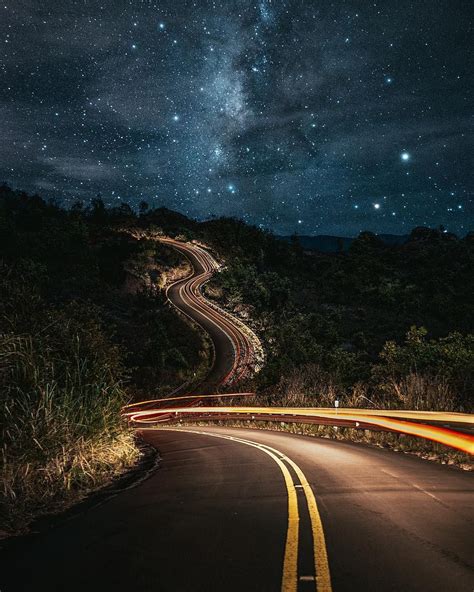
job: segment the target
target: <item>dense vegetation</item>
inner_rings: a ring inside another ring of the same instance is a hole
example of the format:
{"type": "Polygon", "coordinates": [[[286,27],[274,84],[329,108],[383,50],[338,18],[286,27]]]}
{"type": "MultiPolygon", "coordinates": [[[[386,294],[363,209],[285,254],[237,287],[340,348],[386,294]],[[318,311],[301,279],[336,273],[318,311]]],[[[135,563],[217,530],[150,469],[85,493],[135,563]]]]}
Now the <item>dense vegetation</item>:
{"type": "Polygon", "coordinates": [[[138,241],[126,233],[131,211],[126,207],[107,211],[99,199],[85,210],[79,203],[68,212],[35,196],[31,197],[2,187],[0,191],[0,423],[2,498],[0,505],[0,522],[8,527],[8,519],[17,524],[39,508],[62,502],[102,483],[136,458],[137,450],[131,434],[120,416],[120,408],[127,400],[165,393],[191,377],[204,361],[205,353],[202,338],[170,309],[161,293],[153,288],[153,283],[182,263],[175,252],[154,242],[138,241]]]}
{"type": "Polygon", "coordinates": [[[473,409],[474,347],[474,319],[472,294],[474,290],[474,234],[459,238],[441,229],[414,228],[405,244],[388,246],[373,233],[363,231],[346,252],[324,253],[304,251],[295,236],[291,245],[266,232],[234,219],[214,219],[200,224],[179,214],[162,208],[143,212],[138,223],[142,228],[157,229],[186,240],[198,239],[210,246],[225,263],[225,269],[207,285],[207,295],[218,300],[253,325],[264,342],[267,357],[265,367],[251,386],[274,401],[284,402],[295,394],[308,396],[303,402],[332,404],[336,396],[347,404],[375,404],[379,406],[413,406],[418,408],[473,409]]]}
{"type": "Polygon", "coordinates": [[[335,397],[342,398],[343,403],[361,404],[369,399],[380,405],[406,405],[429,409],[442,408],[471,409],[473,404],[474,352],[474,321],[472,297],[474,290],[474,235],[461,239],[440,230],[416,228],[405,245],[388,247],[370,232],[362,233],[352,244],[347,253],[324,254],[303,252],[296,237],[290,246],[265,233],[232,220],[217,220],[205,224],[205,231],[213,245],[226,258],[227,270],[215,277],[209,292],[224,300],[228,306],[249,315],[265,342],[268,356],[265,367],[258,378],[257,387],[275,400],[296,392],[308,394],[311,403],[317,400],[331,404],[335,397]]]}
{"type": "Polygon", "coordinates": [[[290,245],[266,232],[233,219],[218,219],[198,224],[178,214],[161,209],[149,212],[139,220],[143,227],[159,227],[170,234],[204,241],[226,262],[225,270],[216,276],[207,287],[207,293],[250,322],[264,341],[267,357],[265,366],[253,385],[260,394],[282,402],[295,394],[305,394],[308,403],[331,403],[337,397],[347,404],[375,404],[379,406],[410,406],[433,409],[438,408],[473,409],[474,349],[474,320],[472,295],[474,291],[474,237],[472,233],[461,239],[441,229],[415,228],[404,245],[388,246],[372,233],[362,232],[346,252],[332,253],[304,252],[296,236],[290,245]]]}

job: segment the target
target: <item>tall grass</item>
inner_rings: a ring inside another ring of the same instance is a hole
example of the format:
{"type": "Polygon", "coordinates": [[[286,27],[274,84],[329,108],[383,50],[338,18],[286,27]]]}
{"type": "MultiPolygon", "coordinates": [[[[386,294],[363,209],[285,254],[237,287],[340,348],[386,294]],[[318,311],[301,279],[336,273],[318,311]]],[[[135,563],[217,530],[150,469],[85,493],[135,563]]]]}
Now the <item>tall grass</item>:
{"type": "Polygon", "coordinates": [[[333,407],[336,399],[340,400],[340,405],[344,407],[379,408],[452,411],[462,411],[453,386],[445,376],[410,372],[403,376],[397,377],[392,376],[387,372],[386,376],[378,376],[379,382],[358,382],[352,385],[341,385],[337,378],[314,364],[308,364],[300,368],[294,369],[281,378],[276,387],[263,393],[270,403],[292,407],[333,407]]]}
{"type": "Polygon", "coordinates": [[[51,333],[44,332],[36,335],[0,335],[0,476],[1,482],[0,531],[20,530],[37,514],[55,509],[78,499],[86,493],[107,481],[136,459],[137,451],[131,432],[121,419],[120,410],[126,399],[120,380],[114,377],[116,361],[112,356],[108,365],[104,359],[95,359],[89,346],[101,336],[85,323],[80,330],[75,321],[66,322],[60,327],[61,343],[56,342],[51,333]]]}

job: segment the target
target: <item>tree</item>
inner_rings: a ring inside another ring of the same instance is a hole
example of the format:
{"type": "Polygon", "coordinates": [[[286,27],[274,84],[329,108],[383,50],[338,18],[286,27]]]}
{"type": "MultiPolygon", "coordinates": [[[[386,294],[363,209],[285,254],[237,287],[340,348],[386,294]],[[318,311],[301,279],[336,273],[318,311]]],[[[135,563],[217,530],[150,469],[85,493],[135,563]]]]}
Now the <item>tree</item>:
{"type": "Polygon", "coordinates": [[[98,194],[97,197],[91,200],[90,216],[92,221],[97,224],[103,224],[105,221],[107,215],[105,205],[102,199],[100,194],[98,194]]]}
{"type": "Polygon", "coordinates": [[[142,217],[146,215],[146,214],[149,210],[149,204],[145,201],[144,200],[139,203],[139,213],[140,217],[142,217]]]}

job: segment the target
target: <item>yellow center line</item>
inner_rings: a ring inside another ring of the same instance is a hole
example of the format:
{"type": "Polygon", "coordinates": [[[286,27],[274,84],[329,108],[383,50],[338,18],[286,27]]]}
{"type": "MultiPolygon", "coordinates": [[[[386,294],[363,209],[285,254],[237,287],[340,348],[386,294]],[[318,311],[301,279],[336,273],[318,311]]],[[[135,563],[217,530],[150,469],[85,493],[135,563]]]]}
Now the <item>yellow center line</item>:
{"type": "Polygon", "coordinates": [[[332,592],[329,567],[324,532],[319,512],[314,494],[303,472],[297,464],[280,451],[267,445],[241,438],[227,435],[187,429],[159,428],[168,431],[177,431],[210,436],[238,442],[258,449],[264,452],[276,462],[283,474],[288,495],[288,524],[284,558],[281,592],[296,592],[298,585],[298,565],[299,517],[297,495],[294,481],[288,469],[282,461],[285,460],[294,470],[300,482],[306,498],[310,517],[313,540],[314,563],[316,579],[315,584],[317,592],[332,592]]]}
{"type": "MultiPolygon", "coordinates": [[[[291,459],[276,449],[264,444],[260,444],[261,447],[280,455],[294,470],[302,486],[307,502],[310,517],[313,540],[314,562],[316,578],[316,588],[317,592],[332,592],[331,580],[330,575],[327,551],[323,526],[315,497],[311,487],[308,482],[305,475],[299,466],[291,459]]],[[[242,442],[251,442],[240,438],[238,440],[242,442]]]]}
{"type": "MultiPolygon", "coordinates": [[[[285,457],[286,462],[293,468],[299,479],[306,497],[310,517],[313,540],[314,561],[316,578],[316,588],[317,592],[332,592],[331,582],[328,558],[323,526],[316,500],[312,489],[308,482],[304,473],[294,461],[287,457],[285,457]]],[[[275,450],[270,447],[266,446],[271,450],[275,450]]]]}

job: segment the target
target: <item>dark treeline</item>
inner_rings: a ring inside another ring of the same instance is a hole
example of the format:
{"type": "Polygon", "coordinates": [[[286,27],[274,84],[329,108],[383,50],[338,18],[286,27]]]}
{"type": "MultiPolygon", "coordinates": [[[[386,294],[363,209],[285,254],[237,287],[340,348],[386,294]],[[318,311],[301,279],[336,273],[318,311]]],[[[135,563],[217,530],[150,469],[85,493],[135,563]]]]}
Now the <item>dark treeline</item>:
{"type": "Polygon", "coordinates": [[[362,232],[346,253],[327,254],[302,251],[296,236],[292,244],[283,243],[272,236],[234,220],[216,220],[203,224],[203,232],[228,264],[227,269],[213,280],[209,290],[235,310],[249,314],[265,343],[268,356],[266,365],[258,379],[258,388],[280,398],[293,390],[320,395],[329,402],[335,396],[354,402],[355,395],[378,399],[378,404],[407,405],[429,408],[448,406],[455,408],[471,408],[474,371],[473,305],[474,281],[474,236],[472,232],[462,239],[441,230],[415,228],[404,245],[388,246],[371,233],[362,232]]]}
{"type": "MultiPolygon", "coordinates": [[[[371,233],[363,231],[346,252],[327,254],[303,251],[296,236],[291,244],[235,219],[222,218],[199,223],[165,208],[151,209],[142,201],[137,213],[126,204],[107,209],[99,197],[86,207],[78,203],[67,212],[40,199],[2,190],[2,256],[43,261],[48,270],[50,299],[89,299],[99,306],[109,325],[115,328],[114,339],[128,350],[128,366],[141,369],[132,376],[139,387],[156,388],[159,383],[172,384],[172,374],[178,372],[182,378],[195,362],[199,345],[168,309],[157,307],[161,295],[123,295],[124,262],[134,258],[149,267],[151,261],[177,265],[177,255],[151,242],[133,240],[125,229],[155,230],[187,240],[198,239],[207,243],[226,264],[226,269],[214,278],[206,291],[243,317],[248,316],[264,342],[268,360],[255,385],[258,390],[280,396],[289,389],[288,380],[299,383],[304,376],[313,376],[315,385],[303,383],[301,388],[312,392],[329,383],[335,395],[350,397],[359,387],[371,398],[385,391],[392,405],[394,392],[401,393],[400,381],[421,378],[434,382],[434,389],[449,390],[455,407],[470,405],[473,370],[472,337],[473,330],[474,234],[461,239],[440,229],[414,228],[405,244],[389,247],[371,233]],[[158,335],[148,336],[149,350],[132,341],[139,324],[148,333],[150,313],[158,335]]],[[[418,396],[429,406],[433,393],[418,396]]]]}
{"type": "Polygon", "coordinates": [[[450,380],[458,403],[469,404],[469,380],[472,376],[473,288],[473,233],[462,239],[441,230],[415,228],[404,245],[388,246],[370,232],[361,233],[345,253],[324,253],[304,252],[296,236],[290,244],[236,219],[221,218],[199,223],[165,208],[151,209],[143,201],[136,212],[126,204],[107,209],[99,197],[86,207],[79,203],[66,211],[41,199],[2,188],[0,255],[8,263],[23,261],[38,262],[37,269],[21,270],[21,274],[43,272],[41,287],[50,302],[91,301],[107,327],[112,328],[112,340],[126,349],[125,364],[139,389],[173,384],[172,374],[178,372],[182,379],[198,361],[199,343],[164,305],[161,293],[129,295],[123,288],[128,260],[142,261],[144,269],[151,264],[178,265],[177,255],[151,241],[137,241],[124,231],[136,228],[161,231],[180,238],[203,240],[226,262],[226,269],[209,283],[208,294],[243,316],[248,316],[264,342],[268,360],[255,385],[261,391],[278,393],[289,376],[320,374],[322,382],[331,383],[335,391],[348,395],[360,383],[379,392],[387,386],[380,382],[381,373],[390,374],[392,380],[416,374],[450,380]],[[134,342],[138,330],[145,339],[134,342]]]}

